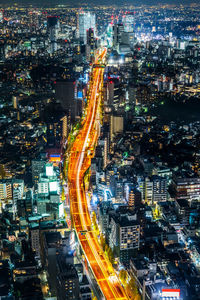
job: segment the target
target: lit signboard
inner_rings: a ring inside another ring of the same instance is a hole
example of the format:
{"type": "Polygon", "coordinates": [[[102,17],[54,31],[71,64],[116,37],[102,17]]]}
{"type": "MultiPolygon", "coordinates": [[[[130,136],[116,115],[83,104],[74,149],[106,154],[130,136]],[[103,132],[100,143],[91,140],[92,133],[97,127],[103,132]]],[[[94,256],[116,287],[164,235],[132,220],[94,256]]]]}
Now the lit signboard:
{"type": "Polygon", "coordinates": [[[162,289],[162,297],[172,297],[178,299],[180,299],[180,289],[162,289]]]}
{"type": "Polygon", "coordinates": [[[77,99],[78,97],[78,99],[82,99],[83,95],[82,91],[78,91],[77,99]]]}
{"type": "Polygon", "coordinates": [[[53,165],[46,165],[46,176],[53,176],[53,165]]]}
{"type": "Polygon", "coordinates": [[[59,154],[51,154],[49,160],[51,162],[59,162],[61,159],[59,154]]]}
{"type": "Polygon", "coordinates": [[[50,192],[57,192],[58,190],[58,182],[54,181],[55,182],[50,182],[49,184],[50,192]]]}
{"type": "Polygon", "coordinates": [[[65,204],[61,203],[59,205],[59,218],[63,217],[64,215],[64,205],[65,204]]]}

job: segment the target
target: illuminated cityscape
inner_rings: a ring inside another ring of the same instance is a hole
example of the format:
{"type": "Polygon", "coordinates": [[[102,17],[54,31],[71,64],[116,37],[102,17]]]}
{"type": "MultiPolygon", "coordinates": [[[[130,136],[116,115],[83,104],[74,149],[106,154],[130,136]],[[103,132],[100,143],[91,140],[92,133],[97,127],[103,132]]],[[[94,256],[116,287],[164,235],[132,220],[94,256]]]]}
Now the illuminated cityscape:
{"type": "Polygon", "coordinates": [[[115,300],[200,300],[200,4],[196,3],[138,3],[95,3],[64,3],[60,0],[54,3],[30,0],[13,3],[1,0],[0,6],[0,299],[5,300],[115,300]]]}

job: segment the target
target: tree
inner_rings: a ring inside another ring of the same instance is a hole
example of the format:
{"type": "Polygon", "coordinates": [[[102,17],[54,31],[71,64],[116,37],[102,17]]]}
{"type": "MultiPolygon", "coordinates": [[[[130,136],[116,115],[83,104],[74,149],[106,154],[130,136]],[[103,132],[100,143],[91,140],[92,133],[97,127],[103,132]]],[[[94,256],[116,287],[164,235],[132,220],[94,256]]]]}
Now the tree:
{"type": "Polygon", "coordinates": [[[0,179],[4,179],[6,175],[6,173],[3,165],[1,163],[0,166],[0,179]]]}
{"type": "Polygon", "coordinates": [[[141,300],[141,295],[138,293],[135,298],[134,300],[141,300]]]}
{"type": "Polygon", "coordinates": [[[106,243],[105,248],[105,252],[107,255],[109,247],[106,243]]]}
{"type": "Polygon", "coordinates": [[[114,262],[114,255],[112,249],[109,247],[107,252],[108,258],[111,264],[115,263],[114,262]]]}
{"type": "Polygon", "coordinates": [[[128,283],[127,285],[127,289],[128,293],[131,297],[131,299],[135,299],[135,297],[139,294],[135,280],[131,275],[131,278],[128,283]]]}
{"type": "Polygon", "coordinates": [[[127,284],[128,274],[126,270],[122,269],[119,274],[119,277],[123,285],[126,285],[127,284]]]}
{"type": "Polygon", "coordinates": [[[101,246],[103,249],[103,251],[105,251],[106,241],[105,242],[105,238],[102,233],[100,236],[100,242],[101,246]]]}
{"type": "Polygon", "coordinates": [[[96,213],[94,211],[92,214],[92,220],[93,224],[96,224],[96,213]]]}
{"type": "Polygon", "coordinates": [[[63,202],[65,199],[65,193],[64,188],[62,188],[62,192],[61,199],[63,202]]]}

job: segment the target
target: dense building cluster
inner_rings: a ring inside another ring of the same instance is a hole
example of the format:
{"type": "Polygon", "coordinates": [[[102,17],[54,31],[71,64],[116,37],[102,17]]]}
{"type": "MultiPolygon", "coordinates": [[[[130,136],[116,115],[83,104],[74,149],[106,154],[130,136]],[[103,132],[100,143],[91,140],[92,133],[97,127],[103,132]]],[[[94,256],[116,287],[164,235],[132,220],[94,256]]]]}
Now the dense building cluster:
{"type": "Polygon", "coordinates": [[[83,121],[88,98],[91,93],[90,85],[96,52],[102,47],[107,47],[107,64],[99,66],[104,69],[103,101],[99,139],[91,153],[91,165],[85,175],[85,184],[94,230],[106,256],[114,266],[116,274],[121,278],[124,270],[127,277],[121,280],[124,287],[131,282],[137,299],[163,299],[198,300],[200,291],[200,118],[200,28],[199,5],[122,7],[96,6],[90,9],[70,8],[64,5],[59,7],[37,8],[26,6],[6,6],[0,10],[0,299],[86,299],[101,299],[101,293],[78,241],[70,216],[70,204],[67,174],[69,152],[83,121]]]}

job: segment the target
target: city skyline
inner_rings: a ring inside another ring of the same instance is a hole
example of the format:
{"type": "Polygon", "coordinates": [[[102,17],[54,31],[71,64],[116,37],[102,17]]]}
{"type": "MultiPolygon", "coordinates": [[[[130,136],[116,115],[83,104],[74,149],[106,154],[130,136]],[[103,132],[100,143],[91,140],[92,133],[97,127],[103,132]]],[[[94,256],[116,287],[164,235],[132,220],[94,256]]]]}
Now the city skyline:
{"type": "Polygon", "coordinates": [[[200,15],[200,4],[153,5],[116,3],[101,4],[96,2],[77,3],[30,5],[26,4],[5,5],[0,10],[0,299],[5,300],[53,299],[63,300],[198,300],[200,288],[200,15]]]}

